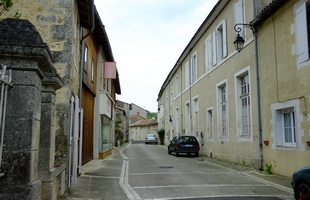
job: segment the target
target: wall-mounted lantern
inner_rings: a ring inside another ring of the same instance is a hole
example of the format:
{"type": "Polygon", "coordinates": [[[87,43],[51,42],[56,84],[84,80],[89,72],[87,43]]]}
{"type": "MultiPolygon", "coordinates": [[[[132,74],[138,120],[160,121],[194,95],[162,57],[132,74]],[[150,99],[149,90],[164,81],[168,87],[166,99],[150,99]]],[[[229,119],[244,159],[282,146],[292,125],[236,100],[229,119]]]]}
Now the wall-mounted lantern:
{"type": "Polygon", "coordinates": [[[243,49],[245,40],[244,39],[241,35],[240,37],[240,33],[242,30],[243,29],[239,26],[242,26],[247,27],[251,29],[254,35],[255,31],[254,26],[253,26],[250,24],[237,23],[236,25],[235,23],[234,29],[237,34],[237,35],[234,42],[233,41],[236,50],[239,52],[243,49]]]}

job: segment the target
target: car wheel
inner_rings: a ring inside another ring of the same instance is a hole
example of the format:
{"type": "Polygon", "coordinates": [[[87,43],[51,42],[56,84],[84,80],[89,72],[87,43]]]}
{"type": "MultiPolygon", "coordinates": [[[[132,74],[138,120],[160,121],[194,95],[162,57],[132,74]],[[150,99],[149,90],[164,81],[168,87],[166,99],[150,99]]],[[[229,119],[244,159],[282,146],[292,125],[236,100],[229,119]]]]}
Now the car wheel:
{"type": "Polygon", "coordinates": [[[198,157],[199,155],[198,151],[196,154],[195,152],[195,156],[198,157]]]}
{"type": "Polygon", "coordinates": [[[310,186],[304,183],[301,183],[297,188],[295,195],[296,193],[296,199],[299,200],[305,200],[310,199],[310,186]]]}
{"type": "Polygon", "coordinates": [[[171,155],[171,151],[168,147],[168,154],[171,155]]]}

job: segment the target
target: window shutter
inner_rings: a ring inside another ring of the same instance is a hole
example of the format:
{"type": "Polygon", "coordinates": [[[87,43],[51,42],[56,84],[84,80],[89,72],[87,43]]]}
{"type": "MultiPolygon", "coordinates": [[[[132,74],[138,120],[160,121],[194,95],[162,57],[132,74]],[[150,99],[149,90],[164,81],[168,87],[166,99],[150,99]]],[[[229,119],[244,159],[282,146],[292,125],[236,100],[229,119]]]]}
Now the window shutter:
{"type": "Polygon", "coordinates": [[[206,49],[207,49],[206,52],[207,50],[206,55],[207,59],[206,63],[208,72],[210,69],[211,71],[212,65],[212,35],[209,35],[206,41],[206,46],[207,44],[206,49]]]}
{"type": "Polygon", "coordinates": [[[275,133],[274,133],[276,138],[275,143],[276,141],[276,146],[281,146],[283,145],[282,128],[282,119],[281,112],[277,110],[273,112],[275,112],[275,118],[274,129],[275,133]]]}
{"type": "Polygon", "coordinates": [[[206,73],[209,69],[208,61],[209,63],[208,54],[208,37],[205,41],[205,53],[204,51],[205,55],[204,54],[205,58],[205,71],[206,73]]]}
{"type": "Polygon", "coordinates": [[[300,63],[301,63],[309,59],[308,43],[307,30],[306,3],[307,2],[302,2],[295,10],[295,21],[296,31],[295,29],[296,36],[297,56],[297,62],[300,63]]]}
{"type": "Polygon", "coordinates": [[[222,27],[223,41],[223,45],[222,43],[223,47],[223,57],[224,59],[227,55],[227,41],[226,26],[226,20],[223,20],[222,27]]]}
{"type": "Polygon", "coordinates": [[[186,62],[185,67],[185,84],[187,89],[189,86],[189,76],[190,78],[189,71],[189,64],[190,63],[186,62]]]}
{"type": "Polygon", "coordinates": [[[213,38],[212,36],[213,42],[213,65],[216,65],[217,63],[217,42],[216,37],[216,33],[214,30],[213,34],[213,38]]]}
{"type": "MultiPolygon", "coordinates": [[[[234,4],[234,10],[235,14],[234,12],[235,18],[235,24],[240,23],[244,23],[243,12],[243,0],[239,0],[238,2],[234,4]]],[[[244,27],[241,25],[240,25],[236,27],[241,29],[240,36],[244,36],[244,27]]]]}

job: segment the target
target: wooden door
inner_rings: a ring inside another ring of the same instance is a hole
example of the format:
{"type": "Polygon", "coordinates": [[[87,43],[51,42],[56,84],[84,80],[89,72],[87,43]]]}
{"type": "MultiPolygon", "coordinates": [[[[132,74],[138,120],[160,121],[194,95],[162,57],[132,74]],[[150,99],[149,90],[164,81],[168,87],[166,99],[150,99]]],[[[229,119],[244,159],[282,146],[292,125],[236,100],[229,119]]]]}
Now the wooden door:
{"type": "Polygon", "coordinates": [[[83,84],[82,99],[82,107],[84,111],[83,114],[83,132],[82,161],[83,164],[93,159],[93,138],[94,138],[93,134],[94,126],[93,128],[94,120],[94,101],[95,95],[84,85],[83,84]]]}

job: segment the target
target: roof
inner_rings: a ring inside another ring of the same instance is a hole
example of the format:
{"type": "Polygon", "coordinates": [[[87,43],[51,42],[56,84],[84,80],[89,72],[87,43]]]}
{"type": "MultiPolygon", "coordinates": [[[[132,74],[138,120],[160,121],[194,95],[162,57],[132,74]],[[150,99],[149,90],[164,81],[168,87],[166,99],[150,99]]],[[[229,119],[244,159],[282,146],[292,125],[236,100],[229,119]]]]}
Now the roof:
{"type": "Polygon", "coordinates": [[[82,27],[89,29],[91,28],[91,27],[92,17],[91,19],[92,13],[95,11],[92,8],[92,7],[94,4],[94,0],[78,0],[78,7],[80,19],[80,23],[82,27]]]}
{"type": "Polygon", "coordinates": [[[129,118],[131,119],[136,117],[140,117],[142,119],[147,119],[145,118],[138,113],[134,115],[131,115],[129,118]]]}
{"type": "Polygon", "coordinates": [[[264,7],[260,13],[259,12],[255,19],[250,22],[253,26],[257,26],[258,25],[265,20],[272,14],[273,14],[276,9],[277,9],[285,3],[289,1],[287,0],[273,0],[272,2],[268,4],[265,8],[264,7]]]}
{"type": "Polygon", "coordinates": [[[139,126],[142,127],[147,126],[156,125],[158,124],[156,119],[148,119],[144,120],[141,120],[137,122],[134,122],[136,123],[130,125],[130,127],[135,127],[139,126]]]}

